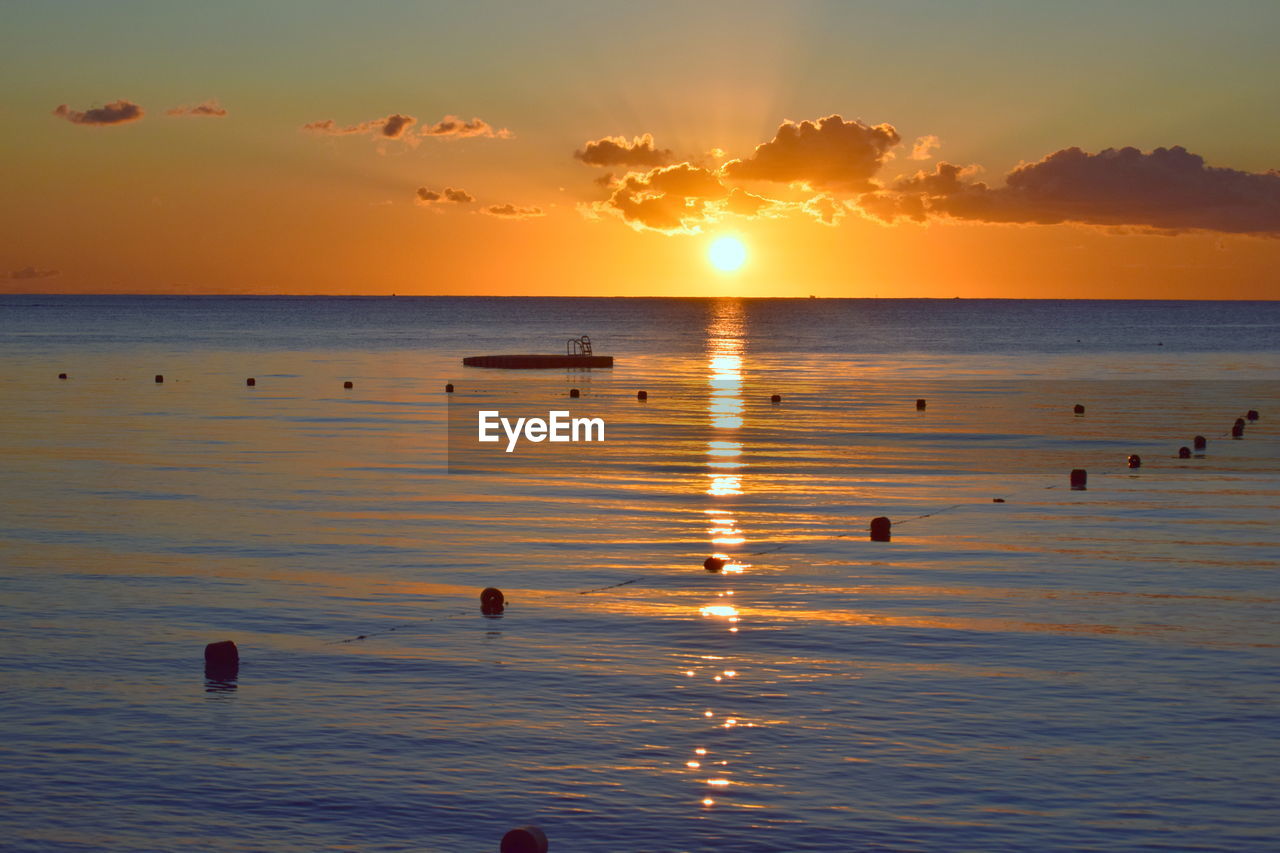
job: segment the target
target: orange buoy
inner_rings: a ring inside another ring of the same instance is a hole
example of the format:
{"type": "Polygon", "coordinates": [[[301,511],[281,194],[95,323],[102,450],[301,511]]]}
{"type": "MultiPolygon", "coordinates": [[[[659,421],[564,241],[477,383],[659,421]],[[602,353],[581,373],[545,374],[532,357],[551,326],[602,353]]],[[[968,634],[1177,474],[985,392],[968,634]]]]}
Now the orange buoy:
{"type": "Polygon", "coordinates": [[[1081,415],[1085,413],[1085,407],[1081,404],[1075,404],[1073,408],[1073,412],[1077,415],[1081,415]]]}
{"type": "Polygon", "coordinates": [[[925,399],[921,398],[916,400],[915,408],[919,411],[922,411],[926,409],[927,403],[925,399]]]}
{"type": "Polygon", "coordinates": [[[773,394],[770,399],[772,404],[776,404],[780,403],[782,399],[780,394],[773,394]]]}
{"type": "Polygon", "coordinates": [[[510,830],[503,837],[500,844],[500,853],[548,853],[548,840],[544,832],[537,826],[529,825],[510,830]]]}
{"type": "Polygon", "coordinates": [[[445,393],[454,393],[454,385],[451,383],[447,383],[445,387],[445,393]]]}
{"type": "Polygon", "coordinates": [[[344,381],[343,385],[344,389],[351,389],[354,387],[354,383],[351,381],[344,381]]]}
{"type": "Polygon", "coordinates": [[[871,541],[891,541],[891,520],[887,517],[876,517],[871,520],[870,525],[870,537],[871,541]]]}
{"type": "Polygon", "coordinates": [[[156,374],[154,378],[155,383],[159,384],[164,382],[164,376],[161,374],[156,374]]]}
{"type": "Polygon", "coordinates": [[[1196,450],[1206,450],[1207,442],[1205,437],[1201,435],[1196,435],[1193,440],[1193,445],[1196,450]]]}
{"type": "Polygon", "coordinates": [[[721,571],[726,566],[726,560],[714,555],[706,558],[704,562],[704,568],[709,572],[716,573],[721,571]]]}
{"type": "Polygon", "coordinates": [[[487,587],[480,594],[481,612],[486,615],[499,615],[503,613],[505,608],[505,597],[499,589],[492,587],[487,587]]]}
{"type": "Polygon", "coordinates": [[[1074,490],[1085,490],[1087,486],[1087,471],[1084,469],[1073,469],[1069,476],[1071,488],[1074,490]]]}
{"type": "Polygon", "coordinates": [[[1191,457],[1191,449],[1185,446],[1179,447],[1178,456],[1182,459],[1186,459],[1191,457]]]}
{"type": "Polygon", "coordinates": [[[256,385],[256,379],[251,377],[246,379],[246,386],[252,387],[256,385]]]}
{"type": "Polygon", "coordinates": [[[643,390],[639,390],[636,395],[638,401],[647,401],[647,392],[643,390]]]}

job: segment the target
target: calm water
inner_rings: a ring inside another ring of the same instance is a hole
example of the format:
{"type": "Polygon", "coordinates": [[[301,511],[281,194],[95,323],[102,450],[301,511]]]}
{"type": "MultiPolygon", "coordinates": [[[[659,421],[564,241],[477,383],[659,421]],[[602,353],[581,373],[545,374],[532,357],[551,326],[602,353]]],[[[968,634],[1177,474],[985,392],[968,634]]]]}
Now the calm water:
{"type": "Polygon", "coordinates": [[[854,851],[1279,850],[1280,599],[1280,303],[736,300],[91,298],[0,296],[0,579],[0,846],[12,850],[358,850],[495,851],[506,828],[537,822],[556,851],[854,851]],[[573,386],[608,419],[611,441],[546,461],[446,474],[447,381],[458,407],[498,399],[562,408],[573,386]],[[494,374],[460,367],[463,354],[557,350],[583,332],[619,361],[613,371],[494,374]],[[220,638],[238,642],[243,661],[234,683],[205,681],[201,648],[220,638]],[[500,620],[479,615],[477,593],[499,585],[511,603],[500,620]],[[868,542],[867,521],[882,514],[896,520],[892,543],[868,542]],[[1241,441],[1226,437],[1235,417],[1260,410],[1241,441]],[[1210,439],[1204,456],[1176,458],[1194,434],[1210,439]],[[1067,488],[1068,470],[1089,469],[1088,491],[1067,488]],[[701,569],[709,553],[731,560],[721,575],[701,569]]]}

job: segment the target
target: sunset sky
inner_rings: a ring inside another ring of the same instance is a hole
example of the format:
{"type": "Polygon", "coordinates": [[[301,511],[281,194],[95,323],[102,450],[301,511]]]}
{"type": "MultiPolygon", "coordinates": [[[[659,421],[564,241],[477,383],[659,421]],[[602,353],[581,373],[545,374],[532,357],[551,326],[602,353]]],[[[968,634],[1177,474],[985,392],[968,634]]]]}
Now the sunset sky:
{"type": "Polygon", "coordinates": [[[0,9],[2,192],[0,203],[0,292],[33,292],[1234,298],[1280,297],[1280,62],[1275,58],[1280,6],[1273,2],[1023,2],[771,3],[6,3],[0,9]],[[749,254],[739,271],[723,272],[708,263],[708,248],[725,234],[739,237],[749,254]]]}

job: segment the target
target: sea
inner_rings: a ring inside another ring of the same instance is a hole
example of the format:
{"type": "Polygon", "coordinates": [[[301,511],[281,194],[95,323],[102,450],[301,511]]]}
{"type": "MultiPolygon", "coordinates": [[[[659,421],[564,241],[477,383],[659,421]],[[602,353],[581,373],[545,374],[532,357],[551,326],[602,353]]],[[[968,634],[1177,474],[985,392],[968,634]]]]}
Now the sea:
{"type": "Polygon", "coordinates": [[[0,848],[9,851],[496,851],[509,829],[538,825],[555,853],[723,851],[1278,851],[1280,838],[1280,302],[654,298],[42,296],[0,295],[0,848]],[[591,411],[605,423],[602,442],[529,445],[529,453],[458,446],[473,410],[591,411]],[[585,334],[613,368],[494,371],[462,366],[465,355],[562,352],[585,334]],[[239,669],[205,671],[206,643],[235,642],[239,669]],[[481,613],[480,591],[494,586],[506,597],[502,614],[481,613]],[[890,519],[890,541],[872,540],[870,521],[890,519]]]}

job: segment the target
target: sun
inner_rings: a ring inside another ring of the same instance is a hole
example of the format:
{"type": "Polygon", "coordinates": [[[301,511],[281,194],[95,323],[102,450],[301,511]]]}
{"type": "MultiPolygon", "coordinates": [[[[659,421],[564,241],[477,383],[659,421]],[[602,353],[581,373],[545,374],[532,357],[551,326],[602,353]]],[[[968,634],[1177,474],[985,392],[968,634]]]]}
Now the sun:
{"type": "Polygon", "coordinates": [[[743,242],[734,236],[722,236],[712,242],[708,251],[708,257],[712,266],[723,272],[733,272],[742,267],[747,258],[747,249],[743,242]]]}

